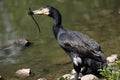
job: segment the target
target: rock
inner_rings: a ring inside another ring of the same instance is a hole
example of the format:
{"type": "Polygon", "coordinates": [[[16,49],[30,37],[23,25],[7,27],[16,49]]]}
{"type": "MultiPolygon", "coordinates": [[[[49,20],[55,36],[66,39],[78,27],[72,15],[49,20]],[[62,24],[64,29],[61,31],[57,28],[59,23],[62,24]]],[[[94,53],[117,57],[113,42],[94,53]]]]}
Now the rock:
{"type": "Polygon", "coordinates": [[[107,63],[112,63],[116,61],[118,59],[118,55],[116,54],[112,54],[112,55],[107,57],[106,60],[109,62],[107,63]]]}
{"type": "MultiPolygon", "coordinates": [[[[85,75],[79,78],[81,80],[98,80],[98,76],[97,78],[96,76],[92,74],[88,74],[86,75],[85,75]]],[[[78,80],[76,75],[72,74],[66,74],[62,76],[64,78],[68,80],[78,80]]],[[[57,79],[58,80],[61,78],[57,79]]]]}
{"type": "MultiPolygon", "coordinates": [[[[72,74],[66,74],[62,76],[64,78],[68,80],[77,80],[77,79],[76,75],[72,74]]],[[[59,80],[59,79],[58,78],[58,80],[59,80]]]]}
{"type": "Polygon", "coordinates": [[[21,69],[20,69],[16,71],[16,76],[21,77],[26,77],[30,76],[31,72],[30,68],[24,69],[25,68],[21,69]]]}
{"type": "MultiPolygon", "coordinates": [[[[88,74],[83,76],[83,75],[78,76],[78,79],[77,79],[77,74],[75,70],[73,69],[71,72],[71,74],[66,74],[62,76],[64,78],[68,80],[76,80],[80,79],[81,80],[94,80],[92,79],[98,80],[98,76],[97,78],[96,76],[92,74],[88,74]]],[[[59,79],[58,78],[58,80],[59,80],[59,79]]]]}
{"type": "Polygon", "coordinates": [[[88,74],[83,76],[82,75],[81,80],[98,80],[98,76],[97,78],[96,76],[92,74],[88,74]]]}
{"type": "Polygon", "coordinates": [[[26,39],[18,39],[16,40],[15,40],[14,44],[21,46],[27,47],[31,45],[33,43],[30,42],[26,39]]]}
{"type": "Polygon", "coordinates": [[[38,78],[40,79],[36,79],[39,80],[48,80],[45,78],[38,78]]]}

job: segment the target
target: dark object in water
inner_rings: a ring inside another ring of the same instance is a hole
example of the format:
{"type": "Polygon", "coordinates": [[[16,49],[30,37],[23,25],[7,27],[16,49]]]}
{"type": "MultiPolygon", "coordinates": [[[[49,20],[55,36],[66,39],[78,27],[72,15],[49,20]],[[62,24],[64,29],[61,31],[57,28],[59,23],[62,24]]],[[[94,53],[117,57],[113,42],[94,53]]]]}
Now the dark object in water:
{"type": "Polygon", "coordinates": [[[26,39],[18,39],[16,40],[15,40],[14,44],[15,42],[15,44],[20,46],[29,47],[32,43],[26,39]]]}

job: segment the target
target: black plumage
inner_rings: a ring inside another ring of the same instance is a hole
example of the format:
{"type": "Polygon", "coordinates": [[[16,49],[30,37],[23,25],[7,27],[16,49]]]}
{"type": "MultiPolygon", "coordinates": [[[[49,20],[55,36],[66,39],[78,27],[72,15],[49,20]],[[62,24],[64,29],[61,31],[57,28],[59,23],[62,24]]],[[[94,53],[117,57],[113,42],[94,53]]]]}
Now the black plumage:
{"type": "Polygon", "coordinates": [[[78,74],[80,73],[85,74],[95,72],[97,72],[98,69],[104,67],[102,66],[106,65],[106,61],[105,59],[102,51],[101,48],[97,42],[86,35],[82,33],[74,31],[67,30],[63,28],[62,23],[62,19],[61,15],[58,10],[53,7],[49,6],[44,6],[37,10],[30,12],[28,13],[32,15],[38,14],[45,15],[52,17],[54,21],[53,26],[53,30],[55,37],[59,44],[70,57],[73,63],[74,68],[78,74]],[[83,67],[85,67],[85,69],[83,70],[80,69],[83,67]],[[89,68],[89,72],[88,70],[89,68]]]}

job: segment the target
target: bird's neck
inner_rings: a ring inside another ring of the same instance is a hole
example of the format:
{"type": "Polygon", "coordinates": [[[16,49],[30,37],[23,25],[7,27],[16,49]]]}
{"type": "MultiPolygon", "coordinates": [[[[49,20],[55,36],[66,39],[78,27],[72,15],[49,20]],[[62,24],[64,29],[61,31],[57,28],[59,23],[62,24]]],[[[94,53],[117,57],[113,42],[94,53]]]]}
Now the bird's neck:
{"type": "Polygon", "coordinates": [[[62,26],[62,21],[61,23],[62,18],[59,12],[54,12],[53,16],[52,14],[53,21],[54,19],[53,25],[53,29],[55,37],[56,39],[58,34],[61,28],[62,29],[64,30],[62,26]]]}
{"type": "MultiPolygon", "coordinates": [[[[60,25],[63,23],[61,22],[62,20],[61,14],[57,11],[55,11],[52,16],[52,17],[54,21],[54,26],[55,24],[57,28],[57,25],[60,25]]],[[[58,27],[59,27],[60,26],[58,26],[58,27]]]]}
{"type": "Polygon", "coordinates": [[[58,33],[59,35],[60,30],[64,30],[62,26],[63,25],[53,25],[53,30],[55,38],[57,39],[58,33]]]}

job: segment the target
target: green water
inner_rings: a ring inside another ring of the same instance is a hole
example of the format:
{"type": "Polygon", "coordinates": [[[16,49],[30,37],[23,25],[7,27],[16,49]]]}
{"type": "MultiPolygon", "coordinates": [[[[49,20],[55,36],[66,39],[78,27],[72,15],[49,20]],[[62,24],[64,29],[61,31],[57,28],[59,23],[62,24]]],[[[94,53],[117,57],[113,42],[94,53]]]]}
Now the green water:
{"type": "Polygon", "coordinates": [[[72,64],[64,64],[70,61],[68,57],[64,52],[59,46],[53,35],[52,29],[52,25],[53,21],[52,19],[46,16],[35,16],[35,17],[39,24],[41,28],[41,32],[39,33],[36,26],[30,16],[27,15],[28,9],[29,7],[33,9],[36,9],[44,5],[51,5],[57,8],[61,12],[63,19],[63,26],[67,29],[79,31],[84,33],[88,35],[97,41],[101,46],[105,54],[105,56],[107,56],[114,53],[119,54],[120,54],[119,43],[120,45],[120,16],[119,12],[120,8],[120,0],[49,0],[18,0],[0,0],[0,46],[6,46],[10,48],[6,50],[0,50],[0,75],[1,75],[9,80],[35,80],[40,77],[45,77],[49,80],[56,80],[56,78],[66,73],[70,73],[70,72],[72,68],[72,64]],[[31,68],[33,75],[27,78],[17,78],[15,75],[15,71],[21,68],[31,68]],[[34,44],[27,48],[25,48],[17,47],[12,45],[15,39],[25,38],[29,40],[34,44]]]}

